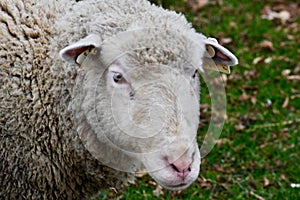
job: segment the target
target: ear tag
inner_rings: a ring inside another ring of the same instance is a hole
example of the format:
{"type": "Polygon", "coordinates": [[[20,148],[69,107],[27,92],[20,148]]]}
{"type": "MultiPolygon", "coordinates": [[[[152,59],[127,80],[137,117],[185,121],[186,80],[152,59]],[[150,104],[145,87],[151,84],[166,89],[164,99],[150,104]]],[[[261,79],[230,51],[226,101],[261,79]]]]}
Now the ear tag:
{"type": "Polygon", "coordinates": [[[230,66],[223,64],[216,64],[216,66],[218,70],[219,71],[226,74],[230,74],[231,73],[230,68],[230,66]]]}
{"type": "MultiPolygon", "coordinates": [[[[203,69],[204,68],[217,71],[228,74],[230,74],[231,70],[230,72],[230,66],[223,64],[221,64],[213,62],[213,60],[211,60],[206,62],[206,65],[203,65],[203,69]]],[[[207,45],[206,48],[205,56],[209,58],[213,58],[215,55],[215,51],[213,47],[209,45],[207,45]]]]}
{"type": "Polygon", "coordinates": [[[90,48],[86,50],[77,56],[76,61],[76,65],[77,63],[80,67],[82,64],[86,59],[90,53],[94,53],[95,55],[96,51],[94,48],[90,48]]]}
{"type": "Polygon", "coordinates": [[[84,61],[87,57],[90,52],[90,50],[87,50],[83,52],[77,56],[76,61],[76,65],[77,63],[80,67],[84,61]]]}
{"type": "Polygon", "coordinates": [[[206,48],[206,53],[205,51],[206,56],[211,58],[215,56],[215,51],[213,47],[209,45],[207,45],[206,48]]]}

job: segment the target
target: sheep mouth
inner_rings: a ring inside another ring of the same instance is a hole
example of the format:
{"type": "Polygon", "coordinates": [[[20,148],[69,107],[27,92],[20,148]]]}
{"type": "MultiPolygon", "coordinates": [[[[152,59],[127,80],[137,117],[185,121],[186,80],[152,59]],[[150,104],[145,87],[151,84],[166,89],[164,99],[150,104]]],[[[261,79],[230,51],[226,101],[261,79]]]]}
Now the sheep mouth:
{"type": "Polygon", "coordinates": [[[176,191],[174,190],[179,190],[184,189],[190,185],[189,183],[179,183],[181,184],[173,185],[165,185],[165,184],[162,186],[168,189],[172,190],[176,191]]]}
{"type": "Polygon", "coordinates": [[[163,181],[162,181],[154,177],[153,177],[156,182],[161,186],[166,189],[174,191],[186,189],[192,182],[188,181],[180,181],[176,182],[178,181],[171,183],[173,182],[163,181]]]}
{"type": "Polygon", "coordinates": [[[170,186],[175,188],[179,187],[183,187],[189,185],[186,183],[181,183],[181,184],[170,186]]]}

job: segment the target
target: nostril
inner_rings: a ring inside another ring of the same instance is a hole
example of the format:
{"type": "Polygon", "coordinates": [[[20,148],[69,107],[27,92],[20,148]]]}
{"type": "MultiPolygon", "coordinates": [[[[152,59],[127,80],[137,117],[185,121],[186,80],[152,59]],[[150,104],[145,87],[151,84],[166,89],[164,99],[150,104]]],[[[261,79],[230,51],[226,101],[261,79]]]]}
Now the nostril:
{"type": "Polygon", "coordinates": [[[170,164],[173,170],[179,173],[180,173],[180,172],[177,167],[173,164],[170,164]]]}
{"type": "Polygon", "coordinates": [[[192,161],[191,159],[181,158],[172,163],[170,163],[170,165],[172,168],[172,169],[178,173],[182,173],[191,172],[191,167],[192,161]]]}

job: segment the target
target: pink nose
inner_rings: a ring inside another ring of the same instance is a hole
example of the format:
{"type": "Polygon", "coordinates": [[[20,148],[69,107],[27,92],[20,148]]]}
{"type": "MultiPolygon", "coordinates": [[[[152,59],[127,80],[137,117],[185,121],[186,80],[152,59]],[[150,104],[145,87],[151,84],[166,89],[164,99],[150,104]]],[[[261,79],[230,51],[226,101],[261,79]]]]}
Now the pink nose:
{"type": "Polygon", "coordinates": [[[170,164],[172,168],[175,172],[177,175],[178,176],[183,180],[184,180],[187,175],[191,172],[191,169],[192,159],[184,157],[182,157],[180,158],[174,162],[170,164]]]}

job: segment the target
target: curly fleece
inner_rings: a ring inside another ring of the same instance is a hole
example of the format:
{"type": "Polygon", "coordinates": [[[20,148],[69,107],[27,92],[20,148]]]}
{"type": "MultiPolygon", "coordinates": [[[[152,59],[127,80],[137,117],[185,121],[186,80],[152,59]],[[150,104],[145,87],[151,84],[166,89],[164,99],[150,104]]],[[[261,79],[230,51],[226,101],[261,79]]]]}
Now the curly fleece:
{"type": "Polygon", "coordinates": [[[102,0],[75,2],[64,0],[60,1],[32,0],[0,0],[0,145],[0,199],[77,199],[88,198],[97,193],[100,189],[119,185],[133,180],[133,173],[127,173],[114,170],[102,164],[89,153],[82,142],[78,137],[77,128],[71,112],[68,108],[72,99],[72,95],[76,78],[79,72],[77,66],[64,63],[58,59],[59,50],[71,43],[77,41],[91,33],[99,34],[103,41],[120,32],[138,27],[152,27],[171,28],[180,32],[194,32],[183,16],[152,5],[148,2],[143,0],[112,0],[108,1],[102,0]]]}

